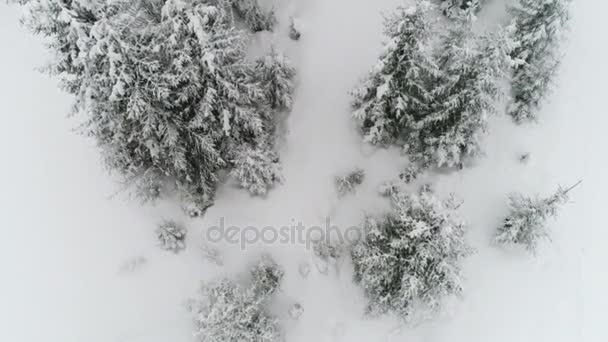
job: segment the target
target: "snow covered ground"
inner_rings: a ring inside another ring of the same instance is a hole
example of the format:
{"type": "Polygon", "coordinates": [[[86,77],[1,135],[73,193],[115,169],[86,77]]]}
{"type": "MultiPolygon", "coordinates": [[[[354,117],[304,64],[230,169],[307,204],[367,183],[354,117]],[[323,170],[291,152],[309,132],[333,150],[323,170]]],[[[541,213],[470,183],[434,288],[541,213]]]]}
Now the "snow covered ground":
{"type": "Polygon", "coordinates": [[[349,91],[374,62],[380,49],[382,22],[380,11],[390,11],[400,0],[292,0],[303,25],[303,35],[298,44],[279,37],[278,42],[295,62],[300,77],[283,153],[287,181],[265,200],[250,198],[246,193],[227,186],[220,191],[217,203],[202,220],[188,220],[170,203],[144,207],[125,198],[114,181],[102,168],[92,142],[71,132],[77,121],[65,119],[71,99],[57,89],[56,83],[34,70],[48,58],[40,42],[19,26],[17,9],[0,4],[0,101],[3,114],[0,130],[0,204],[3,243],[0,253],[0,341],[121,342],[192,341],[190,317],[184,306],[186,299],[195,295],[201,281],[224,275],[234,276],[246,271],[260,250],[269,250],[288,272],[274,309],[285,319],[288,341],[518,341],[606,341],[608,330],[603,320],[607,303],[608,277],[606,270],[608,233],[603,224],[608,162],[604,148],[608,141],[603,81],[608,78],[605,12],[608,5],[600,1],[580,0],[575,5],[573,28],[558,86],[538,125],[516,128],[506,119],[495,120],[487,142],[487,158],[459,174],[436,176],[437,187],[442,193],[454,192],[465,201],[461,211],[471,225],[469,238],[478,252],[467,261],[465,297],[452,305],[446,315],[421,326],[399,329],[391,318],[369,321],[361,317],[364,301],[358,288],[352,284],[348,263],[326,276],[313,271],[306,281],[298,275],[297,265],[312,258],[304,246],[257,246],[242,252],[237,245],[224,246],[227,266],[220,268],[204,260],[200,249],[205,229],[223,217],[231,224],[289,224],[296,220],[308,225],[319,224],[329,214],[335,224],[346,226],[358,223],[365,212],[381,210],[384,202],[373,194],[379,182],[395,177],[402,162],[397,151],[375,151],[360,142],[349,118],[349,91]],[[584,179],[554,225],[554,242],[543,246],[536,260],[518,252],[497,250],[489,245],[489,237],[506,212],[506,194],[511,191],[550,193],[559,184],[568,185],[584,179]],[[153,228],[164,218],[179,218],[189,227],[188,250],[176,255],[157,249],[153,228]],[[356,197],[338,202],[332,186],[333,176],[358,166],[366,170],[369,176],[356,197]],[[289,304],[298,301],[306,310],[300,321],[290,321],[285,313],[289,304]],[[525,165],[517,163],[518,154],[531,152],[531,161],[525,165]]]}

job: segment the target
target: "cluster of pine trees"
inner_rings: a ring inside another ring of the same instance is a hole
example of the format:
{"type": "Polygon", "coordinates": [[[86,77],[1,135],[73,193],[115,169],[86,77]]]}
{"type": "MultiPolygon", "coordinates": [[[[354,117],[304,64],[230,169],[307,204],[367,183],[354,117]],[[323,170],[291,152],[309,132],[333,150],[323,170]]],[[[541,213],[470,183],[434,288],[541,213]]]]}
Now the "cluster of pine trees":
{"type": "MultiPolygon", "coordinates": [[[[478,34],[473,31],[470,21],[457,18],[445,33],[436,29],[435,9],[424,2],[413,8],[400,8],[386,21],[385,32],[388,41],[378,63],[361,86],[354,93],[353,109],[366,141],[379,145],[395,144],[402,147],[412,162],[417,165],[419,171],[431,168],[460,167],[465,157],[475,157],[483,152],[481,141],[487,129],[489,115],[499,112],[498,106],[505,95],[505,82],[512,81],[509,113],[517,121],[535,118],[541,100],[545,97],[556,69],[560,30],[565,27],[568,16],[568,0],[552,0],[532,1],[518,0],[512,10],[513,20],[512,24],[493,33],[478,34]]],[[[483,2],[475,1],[442,1],[442,8],[476,11],[483,2]]]]}
{"type": "MultiPolygon", "coordinates": [[[[191,215],[199,215],[212,204],[217,187],[228,176],[253,195],[264,195],[284,178],[276,144],[277,114],[291,109],[295,72],[289,61],[276,49],[253,61],[246,56],[250,33],[274,29],[277,19],[254,0],[20,0],[27,12],[23,22],[33,31],[44,36],[55,58],[46,70],[60,79],[63,88],[75,97],[74,112],[85,118],[81,130],[96,140],[110,169],[123,177],[143,200],[155,199],[169,192],[177,192],[191,215]]],[[[399,8],[386,21],[385,32],[388,40],[377,64],[354,94],[353,111],[366,141],[381,146],[400,145],[412,164],[400,177],[407,183],[429,168],[461,167],[466,159],[483,153],[482,141],[488,127],[490,116],[501,111],[498,107],[506,96],[510,105],[507,112],[517,122],[535,119],[559,64],[559,44],[568,20],[568,0],[516,0],[511,10],[512,24],[495,32],[479,34],[472,29],[471,20],[481,10],[485,0],[442,0],[438,9],[423,1],[413,8],[399,8]],[[437,31],[435,14],[439,11],[454,19],[445,31],[437,31]]],[[[462,261],[472,250],[465,241],[466,225],[458,216],[456,201],[439,199],[428,186],[415,194],[408,194],[401,183],[387,183],[381,191],[392,203],[388,214],[365,219],[362,239],[350,246],[315,246],[318,256],[337,259],[347,249],[354,265],[355,280],[368,298],[368,313],[376,315],[390,312],[407,321],[420,313],[419,307],[435,313],[448,297],[461,295],[462,261]]],[[[251,282],[247,287],[228,279],[205,285],[199,298],[190,304],[200,341],[282,341],[283,333],[277,318],[266,309],[271,296],[277,292],[285,271],[267,256],[251,272],[251,282]]],[[[572,186],[544,199],[515,194],[510,197],[511,212],[497,232],[495,239],[500,244],[519,244],[534,252],[540,239],[550,236],[545,223],[567,199],[572,186]]],[[[163,249],[177,252],[185,248],[186,229],[170,220],[158,226],[157,235],[163,249]]],[[[357,169],[334,180],[340,197],[352,194],[365,180],[365,170],[357,169]]],[[[223,264],[218,251],[206,248],[205,255],[219,265],[223,264]]],[[[300,306],[294,307],[293,316],[301,314],[300,306]]]]}
{"type": "Polygon", "coordinates": [[[246,50],[249,33],[236,28],[237,22],[243,22],[254,31],[272,28],[272,13],[264,13],[255,0],[86,0],[23,0],[27,13],[23,21],[33,31],[46,37],[50,49],[56,57],[47,70],[59,78],[64,89],[75,96],[74,111],[85,117],[81,130],[96,140],[110,170],[117,172],[136,189],[136,193],[144,200],[157,198],[167,191],[177,191],[191,214],[199,214],[212,204],[217,187],[227,171],[253,194],[263,194],[283,179],[275,145],[276,113],[291,108],[294,70],[282,54],[274,51],[256,61],[247,60],[246,50]]]}
{"type": "MultiPolygon", "coordinates": [[[[423,1],[411,8],[400,8],[386,20],[385,31],[387,41],[378,62],[361,85],[353,93],[353,116],[357,120],[365,141],[379,146],[396,145],[402,148],[411,163],[400,176],[400,182],[391,182],[382,187],[381,194],[390,199],[391,209],[387,214],[368,218],[364,222],[364,238],[352,247],[351,254],[355,272],[355,280],[362,288],[368,300],[368,313],[373,315],[390,312],[407,321],[440,310],[445,298],[461,295],[462,261],[471,251],[464,239],[466,225],[458,219],[456,202],[438,200],[426,185],[418,195],[408,194],[403,190],[404,184],[412,182],[422,172],[432,168],[461,168],[466,159],[483,154],[483,138],[487,130],[490,116],[503,111],[499,107],[506,99],[509,105],[506,111],[517,123],[536,119],[542,100],[546,97],[559,62],[560,34],[567,25],[569,0],[515,0],[509,12],[512,17],[511,24],[494,32],[479,34],[473,30],[472,23],[485,2],[473,0],[442,0],[438,11],[453,19],[446,25],[436,25],[438,9],[423,1]]],[[[510,198],[510,212],[496,232],[494,241],[501,245],[519,245],[534,253],[540,240],[550,236],[546,223],[568,199],[570,187],[545,198],[514,194],[510,198]]]]}

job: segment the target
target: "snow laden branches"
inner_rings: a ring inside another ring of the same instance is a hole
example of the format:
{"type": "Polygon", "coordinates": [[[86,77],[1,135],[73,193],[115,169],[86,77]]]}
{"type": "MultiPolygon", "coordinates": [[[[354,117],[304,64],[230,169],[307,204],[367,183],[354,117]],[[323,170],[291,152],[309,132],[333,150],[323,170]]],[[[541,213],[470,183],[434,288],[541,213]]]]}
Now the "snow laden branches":
{"type": "Polygon", "coordinates": [[[466,19],[471,18],[480,11],[486,0],[441,0],[440,7],[444,14],[452,18],[466,19]]]}
{"type": "Polygon", "coordinates": [[[266,12],[260,5],[258,0],[226,0],[231,5],[238,17],[242,19],[246,26],[254,32],[267,31],[272,31],[276,23],[274,11],[270,11],[266,12]]]}
{"type": "Polygon", "coordinates": [[[496,34],[478,35],[471,30],[470,25],[459,25],[444,34],[437,49],[431,49],[432,34],[430,16],[426,7],[421,5],[415,8],[399,9],[395,15],[387,20],[385,32],[389,39],[377,65],[360,88],[354,92],[354,116],[359,121],[365,140],[371,143],[380,145],[395,144],[401,146],[420,170],[435,167],[451,167],[461,165],[464,157],[473,157],[482,153],[481,139],[486,131],[489,115],[495,113],[497,103],[503,95],[502,82],[510,65],[509,55],[512,45],[505,30],[496,34]]]}
{"type": "Polygon", "coordinates": [[[160,248],[167,251],[171,251],[177,253],[181,251],[186,248],[185,240],[186,238],[187,232],[186,228],[172,220],[167,220],[159,224],[156,230],[157,239],[158,239],[160,248]]]}
{"type": "Polygon", "coordinates": [[[223,1],[195,0],[100,1],[96,0],[31,0],[24,2],[28,13],[23,20],[30,29],[46,37],[51,50],[56,56],[48,70],[61,80],[64,89],[76,97],[74,110],[87,116],[81,130],[96,139],[109,168],[122,176],[135,187],[137,194],[145,200],[156,198],[168,190],[177,192],[192,211],[199,213],[212,204],[215,192],[224,170],[242,167],[244,155],[264,156],[252,161],[255,174],[266,175],[254,187],[256,193],[262,193],[280,178],[274,148],[275,114],[291,105],[293,68],[276,51],[256,63],[246,60],[247,34],[234,28],[232,17],[223,1]]]}
{"type": "Polygon", "coordinates": [[[356,168],[346,174],[341,175],[334,178],[334,183],[338,196],[338,197],[342,198],[346,196],[355,192],[360,185],[364,182],[365,178],[365,171],[360,168],[356,168]]]}
{"type": "Polygon", "coordinates": [[[519,61],[514,70],[512,85],[512,94],[513,100],[508,112],[516,122],[534,121],[537,117],[537,113],[542,102],[550,91],[552,83],[559,66],[561,57],[560,52],[560,44],[563,39],[563,32],[567,26],[570,16],[569,12],[570,0],[516,0],[514,5],[510,10],[513,16],[513,22],[516,28],[513,34],[513,39],[516,43],[516,47],[512,53],[513,59],[519,61]]]}
{"type": "Polygon", "coordinates": [[[392,211],[381,217],[371,217],[365,220],[364,238],[352,247],[352,255],[356,281],[363,289],[369,301],[368,313],[374,315],[391,312],[407,321],[419,316],[426,316],[437,312],[446,298],[461,295],[462,261],[471,251],[465,241],[465,225],[458,217],[456,210],[458,206],[453,200],[443,201],[435,197],[429,189],[425,189],[416,196],[397,191],[391,193],[392,211]]]}
{"type": "Polygon", "coordinates": [[[251,271],[252,281],[250,287],[244,287],[228,279],[224,279],[217,282],[204,285],[202,289],[200,298],[192,301],[189,306],[194,318],[196,329],[195,335],[200,342],[224,342],[243,341],[276,342],[283,341],[283,334],[282,329],[277,318],[271,315],[267,309],[267,305],[271,295],[277,290],[284,273],[270,257],[265,256],[257,266],[251,271]]]}
{"type": "Polygon", "coordinates": [[[518,193],[511,194],[509,198],[510,214],[504,221],[503,225],[499,227],[494,240],[498,243],[504,245],[514,244],[523,246],[527,250],[532,253],[536,253],[538,245],[541,240],[550,238],[550,232],[545,222],[550,218],[557,216],[559,208],[569,200],[569,192],[582,182],[579,182],[571,187],[566,189],[560,187],[554,194],[547,198],[542,198],[536,197],[532,198],[518,193]]]}

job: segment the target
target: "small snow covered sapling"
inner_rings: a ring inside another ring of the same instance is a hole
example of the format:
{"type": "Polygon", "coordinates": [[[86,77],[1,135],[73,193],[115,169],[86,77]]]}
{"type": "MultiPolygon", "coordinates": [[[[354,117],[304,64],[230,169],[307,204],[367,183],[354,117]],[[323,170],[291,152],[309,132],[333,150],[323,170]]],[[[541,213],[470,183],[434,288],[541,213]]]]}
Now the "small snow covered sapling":
{"type": "Polygon", "coordinates": [[[289,32],[289,36],[292,40],[297,41],[301,38],[301,30],[299,21],[297,18],[291,17],[290,20],[289,32]]]}
{"type": "Polygon", "coordinates": [[[357,187],[363,183],[365,179],[365,170],[357,168],[346,175],[337,177],[335,179],[335,184],[337,192],[339,197],[344,197],[347,195],[355,192],[357,187]]]}
{"type": "Polygon", "coordinates": [[[277,154],[271,150],[264,149],[245,148],[238,152],[234,162],[234,167],[230,175],[237,180],[239,186],[249,191],[252,196],[265,196],[274,186],[283,182],[282,168],[277,154]]]}
{"type": "Polygon", "coordinates": [[[298,269],[300,276],[304,277],[302,278],[306,278],[309,276],[310,272],[310,266],[307,262],[303,262],[299,264],[298,269]]]}
{"type": "Polygon", "coordinates": [[[321,239],[313,243],[313,249],[315,256],[316,256],[324,260],[334,259],[338,259],[343,253],[343,247],[339,245],[327,242],[326,239],[321,239]]]}
{"type": "Polygon", "coordinates": [[[251,289],[262,296],[267,296],[272,294],[277,290],[284,275],[283,269],[274,261],[270,255],[264,254],[258,264],[251,270],[251,289]]]}
{"type": "Polygon", "coordinates": [[[223,257],[221,253],[218,249],[213,247],[206,243],[204,243],[201,248],[201,252],[202,252],[204,258],[210,262],[218,266],[222,266],[224,262],[223,257]]]}
{"type": "Polygon", "coordinates": [[[419,165],[415,164],[409,164],[399,175],[399,179],[406,183],[407,184],[411,183],[417,179],[421,174],[423,171],[419,165]]]}
{"type": "Polygon", "coordinates": [[[409,321],[416,317],[435,313],[440,310],[445,298],[461,295],[462,260],[471,253],[471,249],[465,242],[465,224],[461,221],[456,212],[458,206],[453,199],[447,200],[439,200],[429,191],[422,191],[418,194],[395,193],[391,196],[392,210],[381,217],[369,217],[364,221],[364,237],[353,246],[351,253],[354,266],[355,281],[362,287],[368,300],[367,313],[374,316],[388,312],[393,313],[405,321],[409,321]]]}
{"type": "Polygon", "coordinates": [[[581,181],[566,189],[560,187],[553,195],[547,198],[542,198],[536,197],[532,198],[518,193],[511,194],[509,198],[510,214],[504,221],[503,225],[499,227],[494,240],[501,245],[510,245],[512,244],[521,245],[532,254],[536,253],[539,242],[543,239],[550,239],[550,232],[546,224],[548,219],[556,216],[561,205],[565,204],[569,198],[569,192],[579,185],[581,181]]]}
{"type": "Polygon", "coordinates": [[[192,313],[196,327],[195,336],[202,342],[227,342],[238,341],[279,342],[284,341],[282,328],[277,317],[273,316],[267,308],[270,297],[279,286],[283,273],[270,257],[265,256],[260,263],[252,271],[252,284],[248,287],[241,286],[229,279],[225,279],[212,283],[203,285],[200,298],[190,301],[189,308],[192,313]]]}
{"type": "Polygon", "coordinates": [[[520,154],[518,159],[521,164],[526,164],[530,161],[531,155],[531,153],[528,152],[520,154]]]}
{"type": "Polygon", "coordinates": [[[441,5],[441,9],[446,16],[453,18],[459,18],[466,19],[476,14],[480,11],[482,5],[484,4],[485,0],[442,0],[441,5]]]}
{"type": "Polygon", "coordinates": [[[298,320],[302,315],[304,313],[304,309],[301,304],[297,303],[295,303],[295,304],[291,306],[288,312],[289,317],[294,320],[298,320]]]}
{"type": "Polygon", "coordinates": [[[378,192],[380,196],[389,198],[393,196],[393,194],[394,194],[399,191],[399,187],[398,184],[393,181],[389,181],[382,183],[378,188],[378,192]]]}
{"type": "Polygon", "coordinates": [[[342,245],[330,242],[325,238],[313,241],[313,252],[315,257],[314,264],[318,272],[325,275],[329,274],[329,266],[332,264],[337,271],[338,266],[337,262],[340,257],[344,254],[345,247],[342,245]]]}
{"type": "Polygon", "coordinates": [[[158,239],[160,248],[164,250],[171,251],[177,253],[186,248],[185,247],[186,229],[182,226],[171,220],[167,220],[160,224],[156,230],[157,239],[158,239]]]}

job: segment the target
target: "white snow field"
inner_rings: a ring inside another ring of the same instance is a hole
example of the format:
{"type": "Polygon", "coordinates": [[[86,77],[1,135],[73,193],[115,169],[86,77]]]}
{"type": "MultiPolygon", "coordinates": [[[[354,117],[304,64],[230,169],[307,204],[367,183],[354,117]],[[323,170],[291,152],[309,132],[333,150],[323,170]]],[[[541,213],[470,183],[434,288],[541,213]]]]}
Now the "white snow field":
{"type": "Polygon", "coordinates": [[[478,252],[467,260],[464,299],[450,303],[444,315],[426,323],[401,329],[392,318],[365,319],[362,314],[365,302],[360,290],[353,284],[351,266],[346,262],[323,276],[313,267],[307,280],[298,275],[298,265],[312,258],[302,245],[258,246],[242,252],[238,245],[224,245],[225,268],[205,261],[200,248],[206,229],[224,217],[229,224],[291,224],[295,219],[307,225],[318,224],[328,215],[341,227],[358,223],[365,213],[382,210],[385,202],[375,194],[376,185],[395,176],[404,164],[397,151],[377,151],[361,143],[350,119],[348,92],[375,62],[381,46],[382,15],[402,2],[397,0],[292,0],[293,9],[302,22],[302,40],[290,42],[282,29],[276,43],[294,60],[299,76],[295,107],[288,120],[283,157],[287,181],[262,201],[228,185],[221,188],[217,202],[202,219],[189,220],[171,203],[143,206],[118,192],[120,185],[102,169],[98,152],[91,141],[72,132],[79,118],[66,118],[72,99],[59,91],[55,82],[34,69],[49,59],[40,41],[19,25],[18,9],[0,4],[0,104],[2,119],[0,126],[0,201],[2,247],[0,251],[0,341],[15,342],[182,342],[195,341],[191,319],[183,303],[195,295],[202,281],[243,274],[262,250],[270,252],[288,273],[273,309],[284,321],[287,341],[376,341],[539,342],[608,341],[608,328],[605,322],[608,291],[608,233],[603,216],[606,212],[608,124],[604,81],[608,78],[607,5],[604,1],[575,0],[572,30],[557,88],[536,124],[518,128],[504,118],[494,120],[487,141],[487,157],[460,173],[435,176],[436,187],[444,194],[454,192],[465,201],[461,212],[470,224],[469,239],[478,252]],[[544,243],[535,259],[518,250],[507,251],[490,246],[490,236],[507,211],[506,196],[511,191],[550,193],[560,184],[568,185],[584,180],[556,221],[550,222],[554,230],[553,243],[544,243]],[[153,229],[164,217],[182,220],[189,228],[186,251],[177,255],[157,248],[153,229]],[[357,195],[339,202],[332,187],[333,176],[358,166],[367,171],[367,179],[357,195]],[[306,310],[299,321],[290,320],[286,311],[297,300],[306,310]],[[517,162],[518,154],[530,152],[532,157],[526,166],[517,162]]]}

